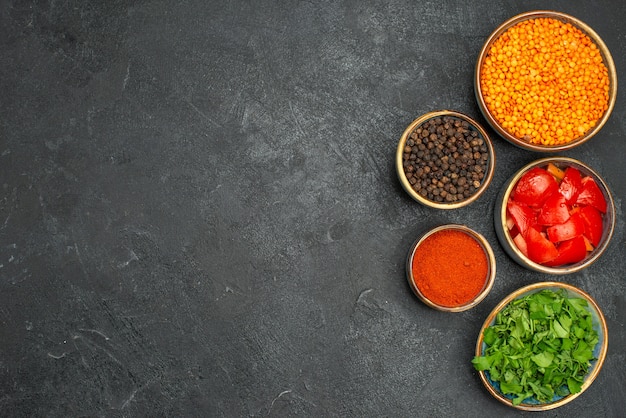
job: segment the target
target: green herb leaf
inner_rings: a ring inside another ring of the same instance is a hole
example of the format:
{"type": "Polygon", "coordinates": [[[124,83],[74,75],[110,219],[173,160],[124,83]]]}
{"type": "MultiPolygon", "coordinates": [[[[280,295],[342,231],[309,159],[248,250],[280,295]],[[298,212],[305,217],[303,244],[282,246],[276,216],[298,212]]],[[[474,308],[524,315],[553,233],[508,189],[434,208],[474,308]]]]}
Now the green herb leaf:
{"type": "Polygon", "coordinates": [[[474,366],[476,370],[481,371],[490,369],[491,363],[487,357],[481,357],[483,356],[479,357],[475,357],[472,359],[472,363],[474,366]]]}
{"type": "Polygon", "coordinates": [[[523,390],[523,388],[521,384],[517,383],[511,383],[501,382],[500,384],[500,388],[503,393],[508,394],[517,394],[523,390]]]}
{"type": "Polygon", "coordinates": [[[549,367],[552,363],[553,358],[554,360],[554,354],[550,352],[546,351],[543,352],[535,355],[531,357],[531,360],[540,367],[549,367]]]}
{"type": "Polygon", "coordinates": [[[589,347],[584,341],[580,341],[578,346],[572,353],[573,359],[583,364],[585,364],[590,361],[593,357],[592,351],[589,347]]]}
{"type": "Polygon", "coordinates": [[[552,322],[553,328],[553,330],[555,334],[558,338],[566,338],[569,336],[569,332],[563,327],[559,321],[554,321],[552,322]]]}
{"type": "Polygon", "coordinates": [[[497,337],[497,333],[495,329],[493,327],[490,327],[486,328],[483,334],[483,339],[486,345],[492,345],[495,341],[497,337]]]}
{"type": "Polygon", "coordinates": [[[567,383],[568,389],[570,393],[576,393],[580,392],[583,383],[578,380],[571,377],[567,379],[567,383]]]}

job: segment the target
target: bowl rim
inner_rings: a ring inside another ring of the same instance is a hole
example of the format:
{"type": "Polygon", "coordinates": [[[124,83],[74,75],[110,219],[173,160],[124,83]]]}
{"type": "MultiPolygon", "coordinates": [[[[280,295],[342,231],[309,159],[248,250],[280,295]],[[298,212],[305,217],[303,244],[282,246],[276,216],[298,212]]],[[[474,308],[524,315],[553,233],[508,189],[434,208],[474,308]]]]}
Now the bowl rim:
{"type": "Polygon", "coordinates": [[[557,275],[562,275],[577,272],[588,267],[597,261],[600,256],[606,251],[614,233],[616,221],[616,214],[614,202],[612,195],[608,186],[600,175],[588,165],[579,160],[569,157],[554,156],[542,158],[531,162],[521,168],[507,181],[506,186],[503,190],[502,196],[498,198],[498,203],[501,204],[498,216],[499,227],[503,230],[503,236],[507,244],[519,259],[525,263],[524,267],[540,272],[557,275]],[[513,189],[521,177],[529,170],[535,167],[545,167],[549,162],[560,164],[572,165],[578,168],[582,168],[585,174],[593,176],[604,195],[607,205],[608,224],[608,228],[599,246],[592,251],[592,254],[580,262],[559,267],[549,267],[534,262],[524,255],[517,247],[506,226],[506,220],[507,202],[513,189]]]}
{"type": "Polygon", "coordinates": [[[521,148],[537,152],[557,152],[571,149],[586,142],[598,133],[608,120],[614,108],[617,97],[617,73],[614,61],[608,48],[600,36],[588,25],[579,19],[566,13],[552,10],[532,10],[514,16],[506,20],[492,32],[483,45],[477,59],[474,72],[474,90],[479,109],[491,128],[507,141],[521,148]],[[586,132],[584,136],[575,139],[565,144],[555,145],[549,145],[533,144],[517,138],[504,129],[495,119],[489,111],[484,100],[480,83],[481,70],[488,51],[492,44],[507,30],[519,22],[536,18],[553,18],[574,25],[585,33],[597,45],[607,69],[609,77],[609,101],[607,109],[593,128],[586,132]]]}
{"type": "Polygon", "coordinates": [[[432,208],[449,210],[466,206],[478,199],[485,191],[489,186],[494,176],[496,160],[495,150],[491,139],[483,127],[474,119],[468,115],[462,112],[444,109],[425,113],[414,120],[408,125],[401,136],[396,149],[396,172],[403,188],[413,199],[422,204],[432,208]],[[484,141],[487,147],[489,156],[487,164],[486,176],[482,181],[480,186],[473,195],[461,201],[449,203],[432,201],[423,197],[412,188],[404,172],[403,161],[404,148],[410,134],[420,125],[431,119],[447,116],[457,118],[467,122],[477,131],[484,141]]]}
{"type": "Polygon", "coordinates": [[[541,290],[551,288],[564,289],[570,293],[574,293],[585,299],[598,316],[599,326],[602,333],[602,339],[598,344],[602,343],[598,352],[598,356],[583,383],[580,392],[574,394],[570,394],[553,402],[542,404],[527,404],[513,405],[512,400],[506,397],[492,385],[486,375],[485,371],[479,371],[478,373],[482,382],[487,389],[496,399],[504,404],[520,410],[533,411],[543,411],[553,409],[561,406],[570,402],[579,396],[591,385],[598,375],[602,367],[608,351],[608,328],[606,320],[602,311],[596,301],[590,294],[575,286],[567,283],[551,281],[539,282],[524,286],[514,291],[501,300],[492,310],[483,323],[480,329],[475,348],[475,356],[482,356],[483,346],[483,334],[485,329],[494,321],[497,314],[507,305],[512,301],[523,295],[531,292],[535,293],[541,290]]]}
{"type": "Polygon", "coordinates": [[[410,287],[416,296],[424,303],[428,306],[437,310],[447,312],[460,312],[468,310],[477,305],[484,300],[491,290],[495,281],[496,271],[496,261],[494,253],[487,239],[481,234],[465,225],[452,223],[439,225],[419,235],[410,248],[406,261],[406,277],[410,287]],[[412,266],[415,253],[419,245],[430,236],[445,230],[451,230],[463,232],[475,240],[482,248],[487,258],[488,271],[483,288],[479,294],[471,300],[465,304],[451,307],[440,305],[432,301],[423,294],[413,279],[412,266]]]}

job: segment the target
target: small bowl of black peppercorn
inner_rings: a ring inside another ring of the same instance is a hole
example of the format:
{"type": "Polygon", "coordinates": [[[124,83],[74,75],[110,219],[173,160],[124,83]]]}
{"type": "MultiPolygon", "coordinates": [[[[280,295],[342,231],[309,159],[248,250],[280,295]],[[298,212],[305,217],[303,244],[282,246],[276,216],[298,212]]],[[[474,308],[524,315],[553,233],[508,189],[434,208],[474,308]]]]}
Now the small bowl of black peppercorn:
{"type": "Polygon", "coordinates": [[[495,154],[491,140],[483,128],[472,118],[460,112],[445,110],[426,113],[414,120],[405,130],[400,139],[396,154],[396,168],[399,179],[406,192],[415,200],[429,207],[440,209],[456,209],[474,202],[487,188],[492,180],[495,168],[495,154]]]}

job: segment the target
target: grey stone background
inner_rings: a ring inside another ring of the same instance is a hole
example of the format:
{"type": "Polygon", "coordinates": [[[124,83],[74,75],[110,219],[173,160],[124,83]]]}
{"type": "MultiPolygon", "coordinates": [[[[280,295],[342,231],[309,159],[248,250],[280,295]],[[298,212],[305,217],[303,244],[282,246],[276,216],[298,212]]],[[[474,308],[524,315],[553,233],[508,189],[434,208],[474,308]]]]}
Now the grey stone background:
{"type": "MultiPolygon", "coordinates": [[[[484,123],[473,96],[472,73],[481,44],[500,22],[523,11],[546,8],[564,11],[584,20],[602,36],[613,54],[621,81],[626,79],[626,6],[620,1],[420,1],[126,1],[8,1],[0,3],[0,414],[4,416],[422,416],[434,417],[531,416],[497,403],[484,388],[470,363],[481,323],[499,300],[520,286],[555,278],[524,270],[505,255],[496,238],[492,218],[496,194],[508,177],[524,164],[543,156],[513,147],[494,134],[498,168],[489,191],[470,207],[444,212],[421,207],[402,190],[394,172],[394,152],[401,133],[414,118],[428,111],[446,108],[466,112],[484,123]],[[439,314],[415,299],[406,282],[404,264],[407,251],[421,229],[442,222],[464,223],[488,237],[499,263],[494,289],[482,304],[467,313],[439,314]]],[[[621,89],[612,117],[595,140],[564,154],[587,162],[603,176],[614,192],[618,221],[612,244],[599,262],[583,272],[558,278],[593,294],[609,322],[609,352],[602,372],[589,390],[573,402],[543,416],[622,416],[626,408],[626,364],[624,222],[626,105],[621,89]]]]}

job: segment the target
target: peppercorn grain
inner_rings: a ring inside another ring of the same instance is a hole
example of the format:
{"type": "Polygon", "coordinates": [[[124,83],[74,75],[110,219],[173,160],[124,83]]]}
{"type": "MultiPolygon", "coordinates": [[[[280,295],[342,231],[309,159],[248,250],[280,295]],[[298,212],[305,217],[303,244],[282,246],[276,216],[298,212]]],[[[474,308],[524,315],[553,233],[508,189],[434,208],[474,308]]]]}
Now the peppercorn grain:
{"type": "Polygon", "coordinates": [[[443,116],[429,119],[417,127],[409,134],[403,154],[403,167],[404,173],[413,190],[427,200],[438,203],[455,203],[468,199],[477,192],[486,176],[489,158],[488,149],[484,139],[469,122],[451,116],[443,116]]]}

